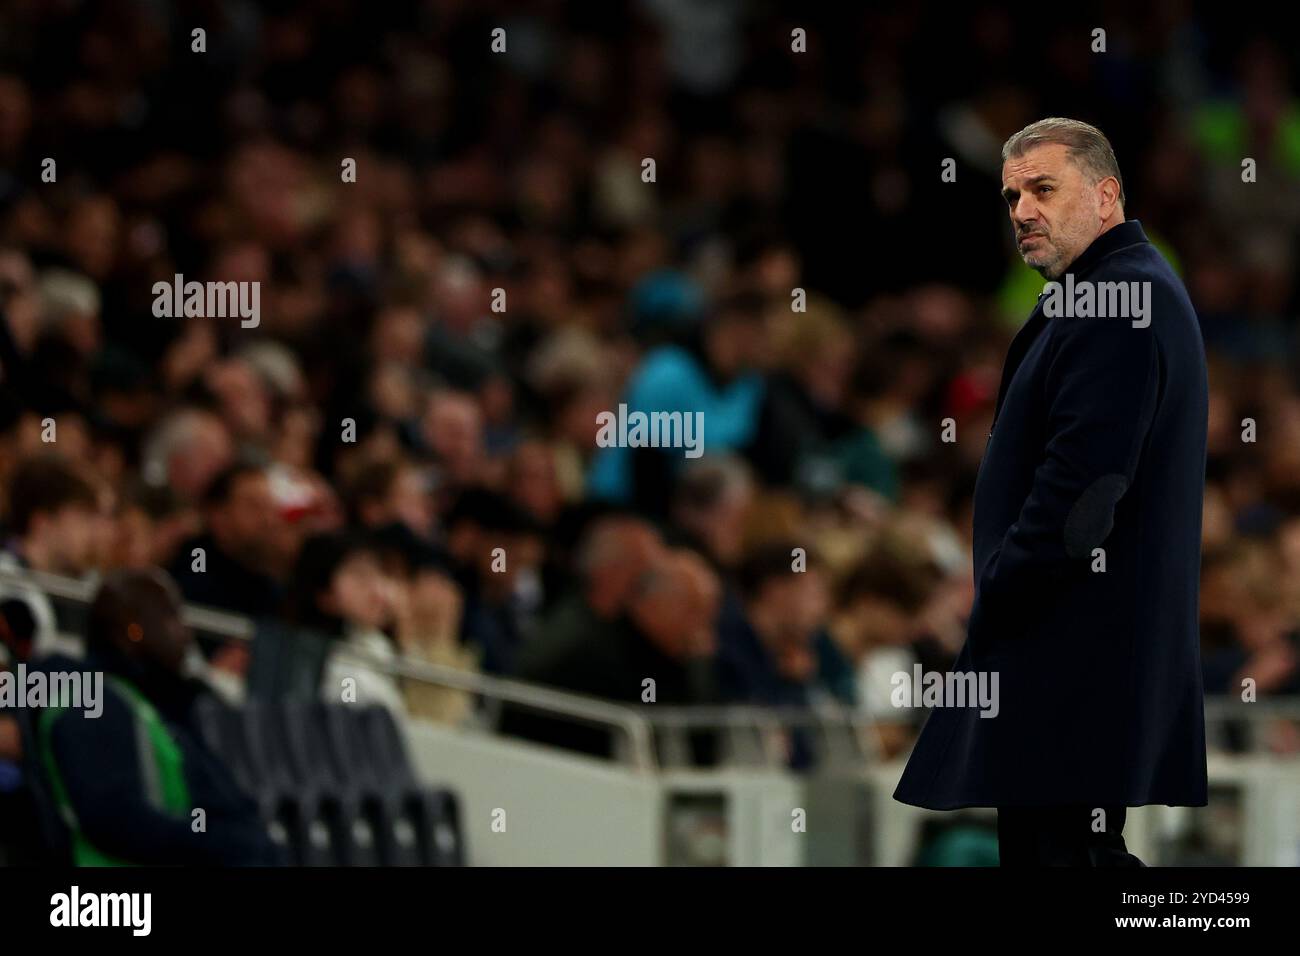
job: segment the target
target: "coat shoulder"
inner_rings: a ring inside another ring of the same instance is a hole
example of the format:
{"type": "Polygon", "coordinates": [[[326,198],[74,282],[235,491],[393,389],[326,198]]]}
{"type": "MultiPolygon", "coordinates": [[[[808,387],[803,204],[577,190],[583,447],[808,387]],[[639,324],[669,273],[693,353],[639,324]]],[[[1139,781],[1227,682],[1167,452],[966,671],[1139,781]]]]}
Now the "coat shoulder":
{"type": "Polygon", "coordinates": [[[1099,263],[1089,278],[1092,282],[1150,282],[1154,297],[1172,296],[1191,309],[1183,282],[1163,255],[1151,243],[1143,243],[1116,252],[1099,263]]]}

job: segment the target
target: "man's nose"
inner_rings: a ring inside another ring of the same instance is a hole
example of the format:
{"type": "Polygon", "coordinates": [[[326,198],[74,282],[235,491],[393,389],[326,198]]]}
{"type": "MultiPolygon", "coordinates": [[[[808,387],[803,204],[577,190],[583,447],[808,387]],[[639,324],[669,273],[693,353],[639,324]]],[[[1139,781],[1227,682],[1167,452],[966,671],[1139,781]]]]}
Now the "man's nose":
{"type": "Polygon", "coordinates": [[[1028,223],[1035,221],[1037,217],[1037,209],[1030,197],[1020,197],[1012,211],[1012,219],[1018,230],[1028,223]]]}

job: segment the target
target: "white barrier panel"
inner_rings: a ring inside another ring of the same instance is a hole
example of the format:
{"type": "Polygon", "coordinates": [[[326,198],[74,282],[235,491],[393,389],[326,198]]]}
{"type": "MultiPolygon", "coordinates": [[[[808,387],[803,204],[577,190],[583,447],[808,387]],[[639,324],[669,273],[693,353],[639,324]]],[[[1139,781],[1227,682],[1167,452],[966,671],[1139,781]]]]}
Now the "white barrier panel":
{"type": "Polygon", "coordinates": [[[805,783],[790,773],[745,770],[640,774],[617,765],[468,729],[458,729],[410,720],[404,724],[411,758],[423,782],[433,786],[449,786],[459,799],[467,863],[482,866],[626,866],[693,865],[796,866],[809,861],[809,850],[823,834],[836,843],[847,843],[827,831],[849,821],[819,813],[816,795],[810,800],[805,783]]]}
{"type": "Polygon", "coordinates": [[[830,821],[813,813],[811,821],[805,785],[794,775],[765,771],[676,771],[663,774],[662,785],[665,795],[664,827],[669,865],[799,866],[809,862],[810,829],[817,826],[819,832],[842,821],[830,821]]]}
{"type": "Polygon", "coordinates": [[[450,786],[458,797],[468,865],[482,866],[651,866],[663,863],[662,786],[653,776],[635,773],[617,765],[467,729],[457,729],[414,720],[405,724],[411,759],[425,784],[450,786]]]}

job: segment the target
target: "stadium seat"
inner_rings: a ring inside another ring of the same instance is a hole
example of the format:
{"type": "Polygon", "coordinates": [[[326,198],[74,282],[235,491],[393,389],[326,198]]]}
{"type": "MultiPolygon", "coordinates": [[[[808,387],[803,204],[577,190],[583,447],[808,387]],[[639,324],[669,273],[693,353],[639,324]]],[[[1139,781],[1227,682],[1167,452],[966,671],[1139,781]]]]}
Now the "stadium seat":
{"type": "Polygon", "coordinates": [[[421,787],[411,767],[400,728],[389,711],[381,707],[374,707],[360,712],[362,730],[376,778],[394,824],[397,847],[393,851],[405,853],[404,836],[408,829],[416,840],[417,861],[423,865],[456,866],[464,864],[456,801],[451,791],[421,787]]]}
{"type": "Polygon", "coordinates": [[[317,694],[328,650],[328,643],[320,635],[271,620],[257,622],[256,636],[250,644],[251,656],[247,678],[248,695],[252,698],[263,700],[310,698],[317,694]]]}
{"type": "Polygon", "coordinates": [[[365,709],[353,706],[316,703],[316,712],[327,742],[328,761],[352,805],[358,809],[354,825],[371,827],[377,841],[379,861],[386,865],[420,865],[418,835],[410,822],[400,813],[393,794],[388,790],[375,765],[363,722],[365,709]]]}
{"type": "Polygon", "coordinates": [[[300,697],[272,702],[253,700],[236,709],[210,699],[201,701],[197,717],[204,739],[230,766],[240,785],[255,798],[272,834],[296,865],[391,866],[456,866],[464,863],[456,800],[450,792],[422,787],[410,764],[400,729],[387,710],[325,703],[300,697]]]}
{"type": "Polygon", "coordinates": [[[237,710],[212,699],[203,699],[198,716],[201,730],[208,744],[224,759],[239,783],[256,802],[273,840],[296,866],[330,865],[336,862],[332,836],[316,793],[301,792],[290,772],[278,743],[267,705],[252,700],[237,710]]]}
{"type": "Polygon", "coordinates": [[[328,756],[329,743],[316,703],[302,700],[288,700],[274,705],[274,721],[269,730],[276,738],[276,745],[303,796],[317,811],[318,818],[330,831],[335,864],[349,866],[377,865],[381,862],[379,828],[373,807],[339,770],[339,765],[328,756]]]}

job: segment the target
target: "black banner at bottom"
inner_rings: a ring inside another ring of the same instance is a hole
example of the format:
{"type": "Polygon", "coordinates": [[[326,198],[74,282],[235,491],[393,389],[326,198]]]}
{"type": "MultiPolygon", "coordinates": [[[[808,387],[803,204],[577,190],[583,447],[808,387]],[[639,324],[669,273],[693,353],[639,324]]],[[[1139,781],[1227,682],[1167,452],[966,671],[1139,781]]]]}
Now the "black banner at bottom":
{"type": "Polygon", "coordinates": [[[378,942],[396,935],[434,942],[464,932],[494,941],[513,931],[535,941],[638,939],[659,934],[717,937],[721,941],[791,935],[811,940],[829,931],[847,931],[860,940],[915,934],[918,942],[999,938],[1068,938],[1079,935],[1199,934],[1224,941],[1241,932],[1279,930],[1292,922],[1298,881],[1295,869],[1146,869],[1135,870],[859,869],[552,869],[96,870],[0,869],[6,952],[71,934],[117,942],[156,939],[172,943],[254,942],[271,938],[305,944],[337,945],[347,940],[378,942]]]}

